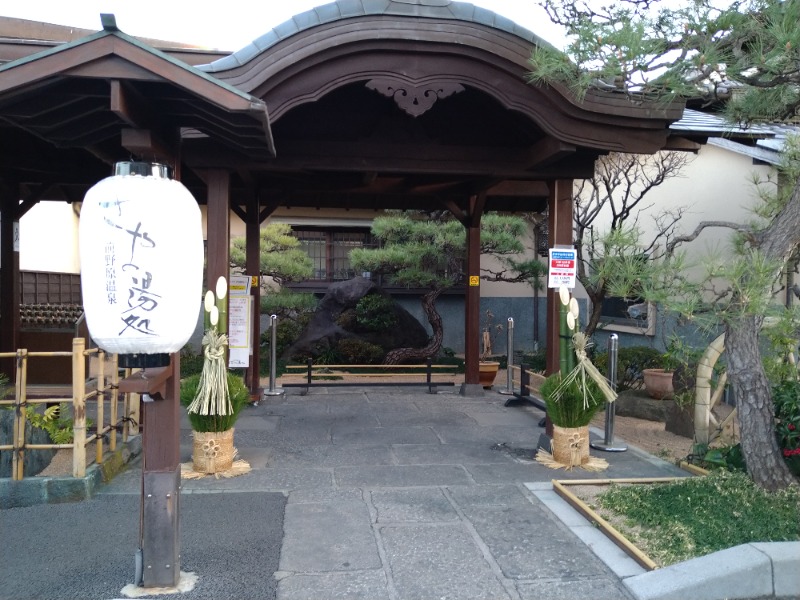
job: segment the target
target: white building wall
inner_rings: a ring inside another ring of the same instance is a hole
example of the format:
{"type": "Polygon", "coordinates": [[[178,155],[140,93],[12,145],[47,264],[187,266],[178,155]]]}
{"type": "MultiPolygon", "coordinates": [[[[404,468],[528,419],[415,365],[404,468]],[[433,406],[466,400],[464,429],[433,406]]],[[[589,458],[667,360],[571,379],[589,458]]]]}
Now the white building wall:
{"type": "Polygon", "coordinates": [[[80,272],[80,264],[78,250],[78,217],[75,213],[74,206],[65,202],[43,201],[32,207],[20,220],[20,270],[45,271],[76,274],[80,272]]]}

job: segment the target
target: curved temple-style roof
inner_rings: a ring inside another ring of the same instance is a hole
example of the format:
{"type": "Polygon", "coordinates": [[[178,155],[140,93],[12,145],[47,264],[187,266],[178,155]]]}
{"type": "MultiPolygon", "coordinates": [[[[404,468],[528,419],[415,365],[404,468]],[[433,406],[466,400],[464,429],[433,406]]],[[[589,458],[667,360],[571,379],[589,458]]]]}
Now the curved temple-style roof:
{"type": "MultiPolygon", "coordinates": [[[[552,243],[571,240],[571,179],[592,177],[596,156],[612,151],[652,153],[669,144],[669,124],[681,117],[682,105],[633,104],[624,95],[597,91],[578,101],[567,89],[531,86],[525,81],[531,49],[543,40],[492,12],[449,0],[339,0],[295,17],[234,54],[197,70],[122,33],[109,21],[102,32],[0,66],[0,245],[2,296],[0,350],[15,346],[15,274],[12,224],[40,199],[81,200],[85,190],[110,172],[110,163],[133,156],[147,160],[163,156],[179,165],[181,177],[200,202],[209,202],[208,281],[228,272],[228,221],[231,209],[247,223],[249,240],[257,240],[258,224],[278,206],[448,209],[467,226],[470,272],[478,272],[477,228],[483,210],[540,211],[549,205],[552,243]]],[[[467,384],[477,384],[478,287],[466,290],[467,384]]],[[[548,334],[557,337],[554,315],[548,316],[548,334]]]]}

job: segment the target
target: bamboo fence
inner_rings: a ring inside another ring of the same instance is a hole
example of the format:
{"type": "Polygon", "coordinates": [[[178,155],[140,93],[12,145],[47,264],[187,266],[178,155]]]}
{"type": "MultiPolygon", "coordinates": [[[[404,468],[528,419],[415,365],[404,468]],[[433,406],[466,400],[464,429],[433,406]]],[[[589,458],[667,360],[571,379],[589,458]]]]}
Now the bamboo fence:
{"type": "Polygon", "coordinates": [[[122,416],[119,412],[119,372],[116,355],[110,355],[108,366],[106,353],[99,348],[85,349],[85,338],[73,338],[72,352],[30,352],[26,349],[20,349],[15,352],[0,353],[0,358],[16,358],[15,390],[13,399],[0,398],[0,406],[14,406],[15,416],[11,444],[0,445],[0,451],[12,451],[12,480],[24,479],[24,459],[26,451],[53,449],[72,449],[72,477],[85,477],[88,451],[94,443],[94,461],[98,464],[103,464],[107,441],[109,451],[114,452],[117,448],[118,432],[124,445],[130,436],[138,434],[139,410],[139,396],[134,394],[123,394],[122,416]],[[31,444],[26,441],[27,408],[31,406],[66,403],[71,403],[74,435],[72,444],[31,444]],[[62,397],[29,398],[29,387],[27,383],[27,369],[29,360],[54,357],[72,357],[72,399],[62,397]],[[94,425],[87,427],[87,404],[95,406],[94,425]],[[94,358],[95,372],[87,381],[86,357],[94,358]]]}

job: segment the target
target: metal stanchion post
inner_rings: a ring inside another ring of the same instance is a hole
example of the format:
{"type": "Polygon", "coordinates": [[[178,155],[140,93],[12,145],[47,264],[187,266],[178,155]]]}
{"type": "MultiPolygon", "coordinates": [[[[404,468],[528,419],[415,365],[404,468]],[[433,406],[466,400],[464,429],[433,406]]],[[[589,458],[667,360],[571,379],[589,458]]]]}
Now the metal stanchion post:
{"type": "MultiPolygon", "coordinates": [[[[605,436],[603,442],[591,442],[590,446],[595,449],[604,451],[615,452],[620,452],[628,450],[626,444],[614,444],[614,434],[615,402],[606,403],[605,428],[605,436]]],[[[608,378],[612,388],[616,390],[618,351],[618,334],[611,334],[608,341],[608,378]]]]}
{"type": "Polygon", "coordinates": [[[276,370],[277,354],[276,350],[277,340],[277,315],[273,314],[270,318],[271,337],[270,350],[270,367],[269,388],[263,392],[263,396],[274,396],[283,395],[286,391],[282,388],[276,388],[276,370]]]}
{"type": "Polygon", "coordinates": [[[514,320],[510,316],[507,320],[508,323],[507,328],[507,383],[506,388],[499,391],[500,394],[507,395],[514,395],[512,372],[514,341],[514,320]]]}

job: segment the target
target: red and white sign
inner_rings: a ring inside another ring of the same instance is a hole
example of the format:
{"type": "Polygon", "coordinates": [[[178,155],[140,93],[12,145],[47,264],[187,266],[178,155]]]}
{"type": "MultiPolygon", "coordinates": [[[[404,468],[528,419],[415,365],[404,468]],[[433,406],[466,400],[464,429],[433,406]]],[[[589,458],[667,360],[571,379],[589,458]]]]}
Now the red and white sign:
{"type": "Polygon", "coordinates": [[[574,288],[576,284],[576,270],[577,254],[575,248],[550,248],[549,253],[548,288],[558,288],[562,286],[569,288],[574,288]]]}

